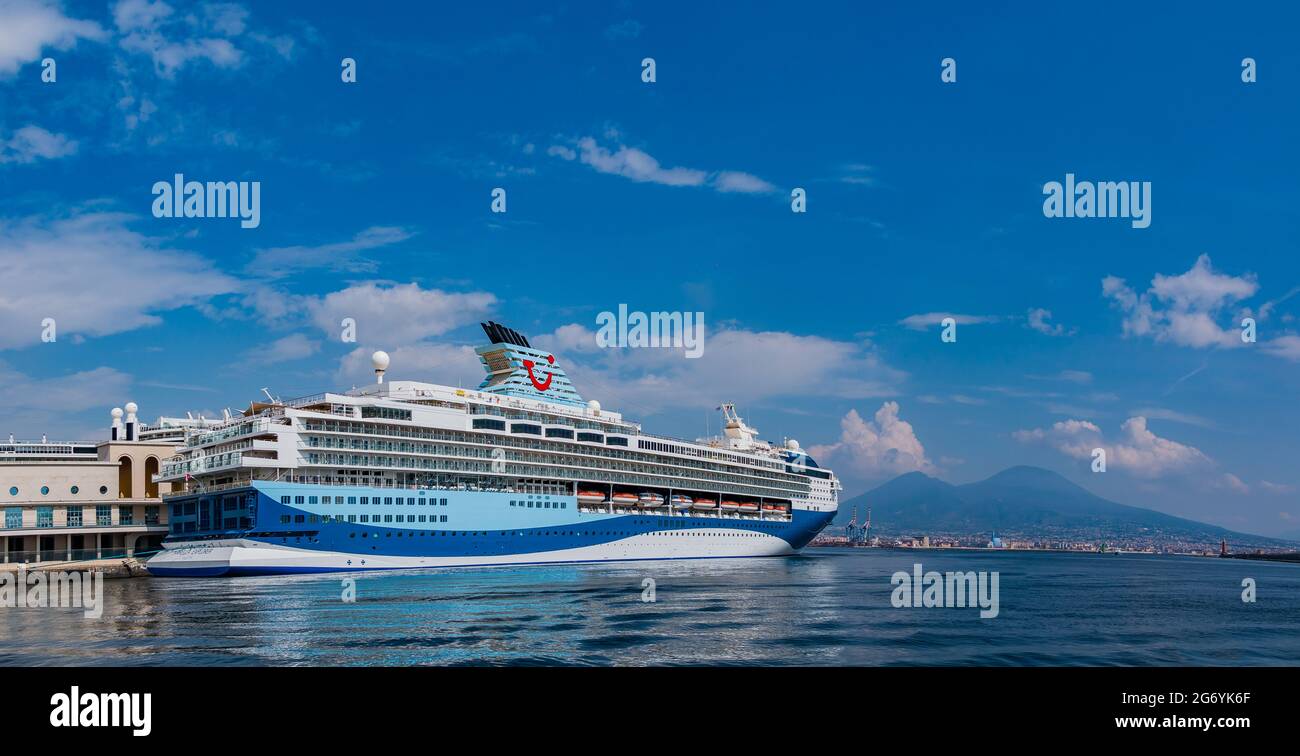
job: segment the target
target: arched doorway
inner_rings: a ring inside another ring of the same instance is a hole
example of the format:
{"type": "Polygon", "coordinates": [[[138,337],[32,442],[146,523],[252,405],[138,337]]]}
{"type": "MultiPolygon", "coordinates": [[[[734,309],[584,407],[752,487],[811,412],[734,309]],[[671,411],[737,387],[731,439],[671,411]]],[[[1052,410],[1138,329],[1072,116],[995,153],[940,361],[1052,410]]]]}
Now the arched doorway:
{"type": "Polygon", "coordinates": [[[158,498],[158,486],[153,477],[159,473],[159,460],[155,457],[151,456],[147,458],[145,465],[145,495],[149,498],[158,498]]]}
{"type": "Polygon", "coordinates": [[[124,456],[119,459],[119,498],[134,498],[133,493],[133,460],[128,456],[124,456]]]}

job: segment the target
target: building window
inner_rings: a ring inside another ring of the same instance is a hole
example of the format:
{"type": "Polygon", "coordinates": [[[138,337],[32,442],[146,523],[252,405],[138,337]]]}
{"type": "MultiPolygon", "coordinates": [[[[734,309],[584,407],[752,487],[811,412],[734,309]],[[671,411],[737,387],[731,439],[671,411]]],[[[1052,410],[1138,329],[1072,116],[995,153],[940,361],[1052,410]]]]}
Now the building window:
{"type": "Polygon", "coordinates": [[[83,513],[81,507],[66,507],[66,518],[68,527],[81,527],[83,524],[83,513]]]}
{"type": "Polygon", "coordinates": [[[111,526],[111,505],[96,505],[96,526],[111,526]]]}
{"type": "Polygon", "coordinates": [[[145,510],[145,525],[160,525],[160,507],[157,505],[146,505],[145,510]]]}
{"type": "Polygon", "coordinates": [[[53,507],[44,506],[37,508],[37,528],[49,528],[53,526],[53,507]]]}
{"type": "Polygon", "coordinates": [[[133,525],[133,507],[127,505],[119,506],[119,523],[122,525],[133,525]]]}
{"type": "Polygon", "coordinates": [[[22,527],[22,509],[17,507],[10,507],[5,509],[5,527],[11,529],[18,529],[22,527]]]}

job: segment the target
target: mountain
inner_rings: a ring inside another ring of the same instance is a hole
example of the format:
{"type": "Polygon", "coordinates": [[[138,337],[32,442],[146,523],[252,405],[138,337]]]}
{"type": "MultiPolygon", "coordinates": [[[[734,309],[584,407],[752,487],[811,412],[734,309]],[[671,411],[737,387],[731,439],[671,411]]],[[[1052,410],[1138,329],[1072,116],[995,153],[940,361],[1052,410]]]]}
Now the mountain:
{"type": "Polygon", "coordinates": [[[906,473],[864,494],[841,503],[834,524],[846,525],[856,504],[860,524],[870,506],[873,530],[890,534],[987,534],[992,532],[1108,538],[1141,537],[1216,543],[1222,538],[1237,543],[1292,545],[1138,507],[1124,505],[1101,498],[1048,469],[1017,465],[981,481],[956,486],[918,472],[906,473]]]}

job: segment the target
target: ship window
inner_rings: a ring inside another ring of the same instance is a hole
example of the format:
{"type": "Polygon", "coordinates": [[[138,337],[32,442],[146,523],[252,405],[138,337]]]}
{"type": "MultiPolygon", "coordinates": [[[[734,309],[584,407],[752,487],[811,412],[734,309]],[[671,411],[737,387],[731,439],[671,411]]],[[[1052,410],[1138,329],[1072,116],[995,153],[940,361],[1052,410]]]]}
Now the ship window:
{"type": "Polygon", "coordinates": [[[310,496],[309,498],[308,496],[308,503],[313,504],[317,504],[318,502],[318,497],[314,496],[310,496]]]}
{"type": "Polygon", "coordinates": [[[42,486],[40,490],[42,495],[48,495],[49,491],[49,487],[47,486],[42,486]]]}
{"type": "Polygon", "coordinates": [[[440,521],[443,522],[447,522],[447,518],[448,519],[446,515],[441,515],[440,517],[440,521]]]}
{"type": "Polygon", "coordinates": [[[294,522],[300,524],[305,522],[305,515],[294,515],[294,522]]]}
{"type": "Polygon", "coordinates": [[[298,504],[303,504],[304,502],[304,497],[302,496],[296,496],[295,499],[295,503],[298,504]]]}
{"type": "Polygon", "coordinates": [[[505,431],[505,421],[487,418],[474,418],[472,426],[475,429],[487,429],[501,431],[505,431]]]}
{"type": "MultiPolygon", "coordinates": [[[[101,486],[98,492],[102,495],[106,494],[108,490],[107,486],[101,486]]],[[[11,489],[11,492],[16,494],[16,489],[11,489]]]]}
{"type": "Polygon", "coordinates": [[[551,438],[561,438],[574,439],[574,431],[566,428],[547,428],[545,432],[546,437],[551,438]]]}
{"type": "Polygon", "coordinates": [[[12,496],[16,496],[19,492],[19,489],[16,487],[11,487],[9,490],[9,494],[12,496]]]}
{"type": "Polygon", "coordinates": [[[445,498],[441,498],[439,502],[441,506],[446,506],[447,504],[447,499],[445,498]]]}
{"type": "Polygon", "coordinates": [[[287,505],[291,503],[291,496],[281,496],[281,504],[287,505]]]}
{"type": "Polygon", "coordinates": [[[392,497],[385,497],[384,500],[384,504],[387,505],[392,505],[393,502],[392,497]]]}
{"type": "Polygon", "coordinates": [[[599,433],[583,432],[579,432],[577,436],[578,441],[598,443],[603,443],[604,439],[603,435],[599,433]]]}
{"type": "Polygon", "coordinates": [[[71,487],[71,492],[74,496],[75,495],[79,493],[79,487],[75,485],[71,487]]]}
{"type": "Polygon", "coordinates": [[[290,524],[290,515],[280,515],[280,524],[290,524]]]}
{"type": "Polygon", "coordinates": [[[606,440],[607,445],[614,446],[619,446],[628,447],[628,439],[621,437],[608,437],[606,440]]]}
{"type": "Polygon", "coordinates": [[[351,505],[355,505],[357,501],[357,497],[352,496],[354,497],[348,497],[347,499],[347,503],[351,505]]]}

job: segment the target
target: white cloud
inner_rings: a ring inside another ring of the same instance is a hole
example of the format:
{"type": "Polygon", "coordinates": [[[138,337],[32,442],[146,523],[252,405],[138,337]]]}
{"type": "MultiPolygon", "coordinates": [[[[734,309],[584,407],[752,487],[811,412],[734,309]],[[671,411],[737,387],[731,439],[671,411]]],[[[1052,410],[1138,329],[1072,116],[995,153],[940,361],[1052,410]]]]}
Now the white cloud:
{"type": "Polygon", "coordinates": [[[314,246],[294,246],[258,249],[253,259],[245,268],[246,272],[257,276],[280,277],[301,270],[312,268],[325,268],[336,271],[353,272],[372,272],[378,267],[375,261],[363,257],[358,253],[395,244],[410,238],[415,234],[410,230],[399,227],[372,226],[356,234],[351,240],[314,246]]]}
{"type": "MultiPolygon", "coordinates": [[[[485,374],[480,359],[472,347],[461,345],[418,343],[387,350],[391,359],[387,380],[409,380],[472,388],[477,387],[485,374]]],[[[371,359],[374,349],[369,347],[358,347],[346,355],[340,363],[338,378],[342,381],[349,381],[356,385],[373,382],[374,376],[371,359]]]]}
{"type": "Polygon", "coordinates": [[[78,148],[78,143],[62,134],[53,133],[43,128],[30,124],[16,130],[8,140],[0,140],[0,164],[7,163],[29,164],[39,159],[57,159],[75,154],[78,148]]]}
{"type": "Polygon", "coordinates": [[[109,421],[108,409],[127,400],[132,381],[131,375],[109,367],[100,367],[69,374],[41,377],[35,377],[19,372],[0,359],[0,381],[6,388],[0,395],[0,411],[4,424],[0,431],[6,437],[11,433],[21,439],[34,439],[48,433],[50,440],[90,440],[98,436],[89,435],[84,429],[87,424],[78,418],[78,413],[102,409],[102,424],[106,429],[109,421]],[[40,397],[40,401],[33,401],[31,397],[40,397]]]}
{"type": "Polygon", "coordinates": [[[1122,424],[1119,440],[1107,442],[1098,426],[1089,421],[1072,419],[1058,422],[1046,429],[1019,430],[1013,433],[1013,438],[1026,443],[1045,443],[1072,458],[1091,460],[1094,448],[1106,449],[1107,467],[1126,470],[1139,477],[1154,478],[1168,474],[1212,466],[1212,460],[1197,448],[1158,436],[1147,428],[1147,418],[1135,415],[1122,424]]]}
{"type": "Polygon", "coordinates": [[[913,330],[922,330],[939,324],[946,318],[951,318],[959,325],[981,324],[994,323],[1000,320],[1000,316],[988,316],[957,314],[946,312],[930,312],[928,313],[911,315],[899,321],[899,324],[913,330]]]}
{"type": "Polygon", "coordinates": [[[713,177],[712,184],[717,191],[725,193],[746,193],[753,194],[774,192],[776,187],[764,180],[751,174],[737,171],[722,171],[713,177]]]}
{"type": "Polygon", "coordinates": [[[0,349],[40,343],[42,319],[55,318],[60,340],[78,334],[98,336],[123,332],[161,322],[156,313],[200,303],[216,295],[238,291],[239,283],[211,267],[205,259],[185,251],[168,248],[159,241],[128,229],[131,216],[109,213],[89,213],[52,221],[44,218],[0,219],[0,349]]]}
{"type": "Polygon", "coordinates": [[[1237,476],[1231,473],[1224,473],[1215,483],[1216,487],[1237,493],[1244,494],[1248,494],[1251,488],[1237,476]]]}
{"type": "Polygon", "coordinates": [[[247,50],[236,43],[245,40],[271,50],[285,59],[292,58],[295,42],[291,37],[250,30],[248,24],[249,12],[243,5],[222,2],[201,4],[196,11],[179,14],[163,0],[120,0],[113,7],[113,21],[119,33],[119,44],[125,51],[149,56],[159,77],[171,79],[178,70],[193,62],[205,61],[219,68],[239,68],[247,60],[247,50]]]}
{"type": "MultiPolygon", "coordinates": [[[[620,144],[610,148],[601,145],[595,138],[588,136],[572,141],[572,147],[558,143],[547,148],[547,154],[568,161],[577,160],[600,173],[620,176],[639,182],[675,186],[709,186],[721,193],[742,193],[755,194],[772,192],[776,189],[772,184],[750,173],[730,170],[711,172],[705,170],[683,167],[664,168],[657,159],[641,149],[620,144]]],[[[617,140],[619,135],[616,129],[608,129],[605,138],[617,140]]]]}
{"type": "Polygon", "coordinates": [[[1030,308],[1027,313],[1027,326],[1033,330],[1051,336],[1059,336],[1070,335],[1074,334],[1074,329],[1067,329],[1059,323],[1050,323],[1052,316],[1051,311],[1041,308],[1030,308]]]}
{"type": "Polygon", "coordinates": [[[1293,362],[1300,362],[1300,336],[1293,334],[1286,334],[1260,343],[1260,348],[1267,353],[1293,362]]]}
{"type": "Polygon", "coordinates": [[[302,334],[294,333],[281,338],[267,345],[252,350],[249,354],[249,359],[258,363],[270,364],[298,360],[314,355],[319,351],[321,343],[302,334]]]}
{"type": "Polygon", "coordinates": [[[95,22],[67,17],[57,3],[40,0],[0,0],[0,73],[0,78],[14,75],[23,64],[39,60],[45,47],[61,50],[71,49],[81,39],[100,41],[107,37],[106,31],[95,22]]]}
{"type": "Polygon", "coordinates": [[[1190,270],[1174,277],[1156,273],[1149,290],[1139,295],[1120,278],[1108,276],[1102,280],[1102,292],[1124,313],[1123,332],[1126,336],[1149,337],[1157,341],[1198,348],[1219,347],[1229,348],[1244,346],[1234,323],[1225,329],[1216,322],[1231,308],[1256,293],[1259,285],[1252,274],[1238,277],[1225,275],[1214,271],[1208,255],[1201,255],[1190,270]]]}
{"type": "Polygon", "coordinates": [[[900,419],[898,402],[889,401],[882,404],[871,421],[864,420],[855,410],[851,410],[841,419],[841,437],[836,443],[811,447],[809,451],[812,456],[832,466],[843,467],[870,478],[916,471],[933,473],[935,469],[910,423],[900,419]]]}
{"type": "Polygon", "coordinates": [[[905,374],[884,364],[873,352],[859,344],[781,332],[757,332],[739,329],[706,330],[702,357],[686,359],[682,349],[656,348],[593,348],[595,334],[581,325],[570,325],[531,340],[536,346],[556,351],[561,364],[584,397],[598,399],[609,408],[640,415],[651,414],[668,409],[713,408],[723,401],[733,401],[744,406],[775,397],[806,396],[810,390],[821,396],[854,399],[894,395],[905,374]]]}
{"type": "Polygon", "coordinates": [[[390,350],[399,346],[413,345],[448,332],[462,326],[475,323],[490,313],[497,303],[496,296],[486,292],[453,293],[435,289],[423,289],[416,283],[388,286],[368,281],[323,296],[304,298],[303,304],[311,319],[330,339],[340,338],[342,318],[352,318],[356,320],[358,340],[377,349],[390,350]]]}

